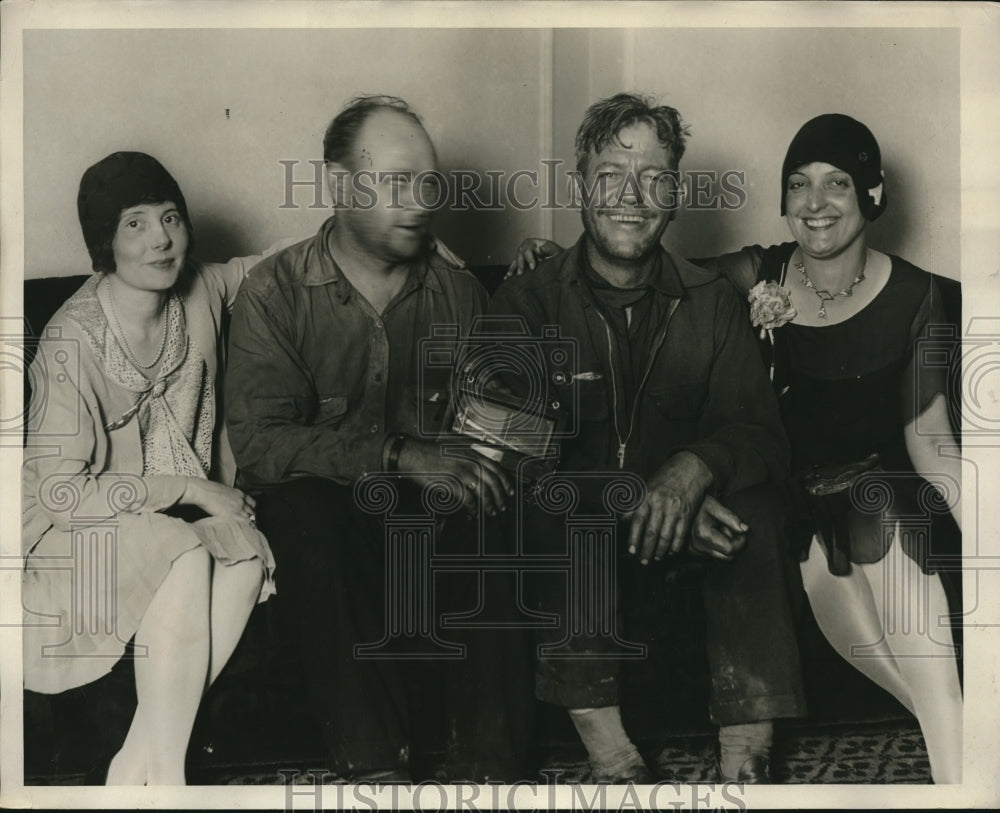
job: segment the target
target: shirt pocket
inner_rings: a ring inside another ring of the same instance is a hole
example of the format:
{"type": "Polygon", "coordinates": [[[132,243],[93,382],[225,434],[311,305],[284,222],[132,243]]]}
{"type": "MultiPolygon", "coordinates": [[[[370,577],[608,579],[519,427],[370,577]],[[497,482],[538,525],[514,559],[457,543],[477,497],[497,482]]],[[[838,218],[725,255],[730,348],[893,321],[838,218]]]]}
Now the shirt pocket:
{"type": "Polygon", "coordinates": [[[291,395],[263,395],[258,397],[255,416],[258,427],[268,426],[276,422],[287,422],[306,426],[310,426],[314,423],[316,408],[316,402],[315,397],[291,395]]]}
{"type": "Polygon", "coordinates": [[[339,428],[348,413],[348,399],[346,394],[338,393],[336,394],[320,395],[317,400],[317,407],[314,424],[333,429],[339,428]]]}
{"type": "Polygon", "coordinates": [[[648,397],[657,411],[669,419],[689,421],[698,419],[703,411],[708,387],[707,379],[701,380],[674,381],[667,385],[650,388],[648,392],[648,397]]]}

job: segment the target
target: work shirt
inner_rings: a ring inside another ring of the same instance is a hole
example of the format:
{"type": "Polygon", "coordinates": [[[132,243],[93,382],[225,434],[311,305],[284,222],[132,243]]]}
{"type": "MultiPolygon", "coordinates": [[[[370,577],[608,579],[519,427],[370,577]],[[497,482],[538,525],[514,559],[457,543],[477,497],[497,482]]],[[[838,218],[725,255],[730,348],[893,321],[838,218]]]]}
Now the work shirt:
{"type": "Polygon", "coordinates": [[[486,292],[469,272],[452,268],[435,253],[416,259],[402,288],[380,315],[353,287],[333,260],[328,244],[335,222],[331,217],[316,235],[267,259],[254,269],[237,298],[232,321],[227,379],[227,427],[243,485],[251,487],[275,484],[306,476],[325,477],[345,485],[380,468],[387,439],[398,432],[430,440],[441,430],[449,402],[448,389],[456,348],[486,304],[486,292]]]}
{"type": "Polygon", "coordinates": [[[674,454],[685,449],[699,456],[713,473],[713,492],[722,495],[786,475],[788,464],[788,446],[771,386],[761,361],[746,309],[727,280],[662,250],[648,285],[650,326],[637,332],[637,340],[650,344],[638,379],[627,386],[623,380],[624,358],[638,355],[636,344],[628,341],[605,314],[586,277],[583,237],[576,245],[540,265],[534,272],[507,281],[495,294],[489,314],[521,316],[532,336],[543,336],[545,326],[558,325],[560,340],[574,342],[576,357],[572,376],[558,370],[546,370],[547,401],[559,403],[572,414],[561,447],[559,468],[564,471],[630,471],[647,480],[674,454]]]}

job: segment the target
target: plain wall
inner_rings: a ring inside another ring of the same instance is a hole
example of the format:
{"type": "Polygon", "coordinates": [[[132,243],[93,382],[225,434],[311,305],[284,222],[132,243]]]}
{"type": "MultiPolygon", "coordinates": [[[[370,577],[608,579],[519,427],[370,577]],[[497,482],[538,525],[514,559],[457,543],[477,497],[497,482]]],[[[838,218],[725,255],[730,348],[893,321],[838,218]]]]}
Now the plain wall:
{"type": "MultiPolygon", "coordinates": [[[[346,100],[359,93],[387,93],[405,98],[422,117],[439,154],[441,169],[501,170],[508,175],[548,150],[541,106],[550,92],[547,30],[439,29],[329,30],[34,30],[25,32],[24,65],[25,277],[78,274],[89,271],[89,260],[77,220],[76,197],[80,176],[88,166],[115,150],[139,150],[156,156],[176,178],[188,202],[201,257],[218,260],[259,251],[282,237],[313,234],[330,211],[309,208],[316,200],[312,187],[293,188],[294,209],[281,208],[286,201],[284,161],[295,161],[294,178],[308,181],[316,175],[310,161],[322,159],[322,139],[327,125],[346,100]]],[[[436,231],[451,248],[472,263],[505,262],[522,237],[542,228],[539,211],[506,211],[441,213],[435,220],[436,231]]]]}
{"type": "MultiPolygon", "coordinates": [[[[533,171],[546,178],[540,158],[561,159],[556,204],[565,204],[565,170],[573,166],[573,135],[589,103],[622,89],[644,90],[679,109],[692,130],[682,170],[745,172],[746,204],[734,211],[681,211],[664,242],[684,256],[709,256],[754,242],[765,244],[789,239],[779,212],[780,165],[788,143],[801,123],[822,112],[845,112],[869,124],[882,146],[889,208],[872,227],[871,244],[940,274],[960,276],[959,33],[957,29],[483,29],[176,30],[32,30],[25,32],[24,63],[25,277],[80,274],[90,269],[76,216],[75,197],[82,170],[111,151],[129,148],[153,153],[174,174],[186,194],[202,256],[212,260],[259,251],[279,238],[312,234],[329,212],[311,207],[315,193],[308,186],[293,189],[294,209],[285,209],[285,161],[295,161],[294,178],[309,181],[327,123],[347,98],[361,92],[386,92],[406,97],[423,117],[445,170],[533,171]]],[[[541,234],[568,244],[581,233],[578,211],[506,206],[503,211],[441,211],[435,218],[435,232],[471,264],[508,262],[522,237],[541,234]]]]}
{"type": "Polygon", "coordinates": [[[692,130],[684,167],[720,171],[734,169],[746,172],[747,204],[737,212],[687,211],[674,226],[669,240],[681,255],[695,256],[716,245],[724,252],[749,242],[772,243],[791,239],[780,213],[780,172],[786,149],[799,127],[814,116],[830,112],[845,113],[867,124],[880,144],[889,202],[886,211],[870,228],[869,245],[901,256],[930,271],[959,278],[960,193],[959,38],[958,29],[805,29],[711,30],[711,59],[705,59],[699,31],[644,30],[635,33],[635,87],[658,91],[685,116],[692,130]]]}
{"type": "MultiPolygon", "coordinates": [[[[752,243],[770,244],[791,239],[780,212],[780,169],[787,147],[799,127],[814,116],[829,112],[845,113],[869,125],[881,147],[889,205],[884,215],[870,227],[870,246],[899,255],[928,270],[958,279],[961,219],[959,29],[685,29],[647,28],[598,32],[557,31],[555,79],[564,79],[562,100],[556,103],[555,148],[558,156],[572,161],[572,136],[589,104],[620,89],[643,91],[678,109],[691,131],[681,169],[683,173],[740,171],[745,175],[746,204],[737,209],[682,210],[667,231],[663,243],[684,257],[709,257],[752,243]]],[[[555,239],[564,244],[577,238],[581,229],[579,216],[565,212],[555,217],[555,239]]],[[[701,198],[700,205],[723,191],[717,182],[701,198]]]]}

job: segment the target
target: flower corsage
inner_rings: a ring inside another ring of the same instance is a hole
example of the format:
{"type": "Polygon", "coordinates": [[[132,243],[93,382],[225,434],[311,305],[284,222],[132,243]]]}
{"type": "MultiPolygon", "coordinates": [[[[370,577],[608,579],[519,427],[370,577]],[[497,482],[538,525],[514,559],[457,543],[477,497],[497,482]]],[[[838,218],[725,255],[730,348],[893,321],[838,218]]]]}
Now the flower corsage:
{"type": "Polygon", "coordinates": [[[752,326],[760,328],[759,337],[762,341],[766,334],[772,348],[770,368],[770,378],[774,380],[774,338],[773,331],[793,320],[797,315],[797,311],[791,304],[789,291],[785,287],[774,281],[760,281],[748,293],[752,326]]]}

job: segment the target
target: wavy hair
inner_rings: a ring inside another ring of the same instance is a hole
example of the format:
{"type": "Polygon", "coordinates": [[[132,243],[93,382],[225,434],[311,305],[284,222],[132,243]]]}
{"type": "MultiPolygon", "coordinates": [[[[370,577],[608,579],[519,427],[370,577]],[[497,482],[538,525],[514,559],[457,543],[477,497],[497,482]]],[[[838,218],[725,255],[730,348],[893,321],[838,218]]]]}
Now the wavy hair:
{"type": "Polygon", "coordinates": [[[684,153],[689,129],[683,122],[677,110],[671,106],[657,105],[653,97],[632,93],[621,93],[599,101],[589,107],[577,132],[575,142],[577,169],[581,174],[585,174],[591,156],[597,154],[613,141],[616,141],[621,130],[637,122],[646,122],[655,129],[659,143],[668,151],[675,169],[684,153]]]}

